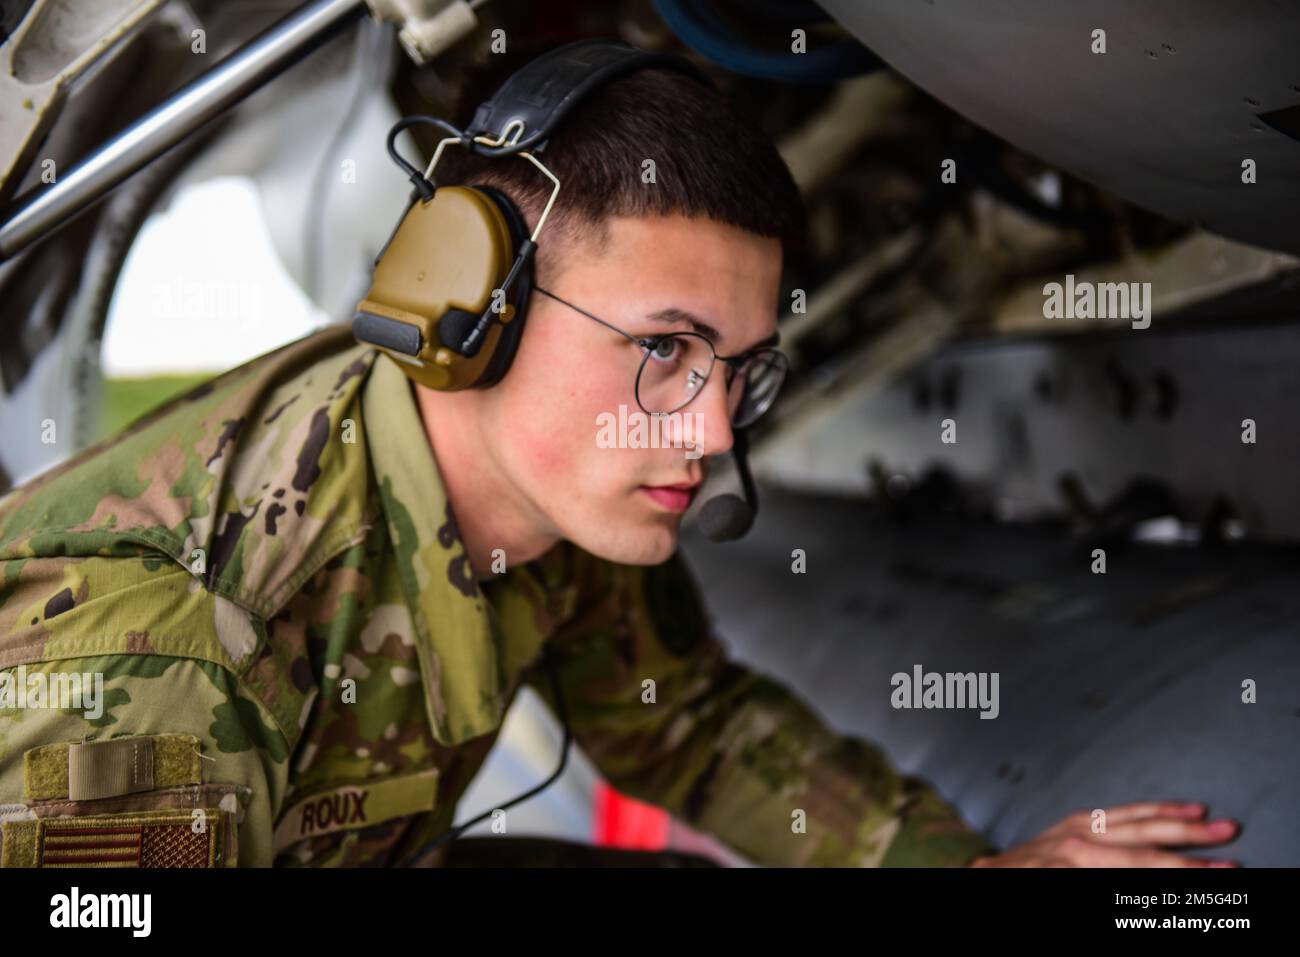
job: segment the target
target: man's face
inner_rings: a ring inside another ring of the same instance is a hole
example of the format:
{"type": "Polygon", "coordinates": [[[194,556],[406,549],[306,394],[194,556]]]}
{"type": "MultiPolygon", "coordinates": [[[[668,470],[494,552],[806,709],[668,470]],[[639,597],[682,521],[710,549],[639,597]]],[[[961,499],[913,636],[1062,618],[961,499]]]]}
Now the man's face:
{"type": "MultiPolygon", "coordinates": [[[[644,352],[638,345],[556,300],[534,292],[518,354],[501,384],[483,393],[482,423],[495,464],[557,535],[604,559],[627,564],[659,564],[675,551],[681,517],[692,495],[663,490],[665,486],[700,485],[709,457],[726,453],[732,447],[724,364],[719,358],[701,391],[676,415],[660,421],[660,447],[608,447],[610,421],[616,431],[620,405],[626,407],[629,429],[642,414],[633,388],[644,352]],[[688,416],[697,450],[681,447],[681,425],[688,416]]],[[[541,276],[543,286],[555,295],[638,337],[693,330],[687,314],[717,331],[716,352],[730,357],[749,350],[776,332],[781,256],[780,242],[706,219],[674,217],[612,219],[603,244],[581,243],[565,249],[551,275],[541,276]]]]}

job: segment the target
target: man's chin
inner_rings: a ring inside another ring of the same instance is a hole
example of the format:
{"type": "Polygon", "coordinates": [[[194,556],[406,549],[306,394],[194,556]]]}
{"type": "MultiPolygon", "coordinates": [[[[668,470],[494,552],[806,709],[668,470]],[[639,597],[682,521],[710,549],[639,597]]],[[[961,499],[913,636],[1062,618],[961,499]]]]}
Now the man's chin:
{"type": "Polygon", "coordinates": [[[589,528],[569,537],[574,544],[595,556],[618,564],[635,565],[657,565],[669,559],[677,549],[680,518],[669,521],[608,523],[598,528],[589,528]]]}

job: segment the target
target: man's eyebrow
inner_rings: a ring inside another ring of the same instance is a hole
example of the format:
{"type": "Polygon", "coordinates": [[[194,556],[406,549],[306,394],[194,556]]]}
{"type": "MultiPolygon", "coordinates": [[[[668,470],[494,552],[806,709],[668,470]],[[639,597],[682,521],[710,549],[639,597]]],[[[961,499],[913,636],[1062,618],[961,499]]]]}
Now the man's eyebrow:
{"type": "MultiPolygon", "coordinates": [[[[654,321],[672,324],[685,323],[691,326],[693,330],[708,339],[716,348],[722,336],[715,328],[692,313],[678,307],[668,307],[648,313],[648,318],[654,321]]],[[[746,352],[759,348],[775,345],[779,342],[780,334],[778,330],[749,348],[746,352]]]]}

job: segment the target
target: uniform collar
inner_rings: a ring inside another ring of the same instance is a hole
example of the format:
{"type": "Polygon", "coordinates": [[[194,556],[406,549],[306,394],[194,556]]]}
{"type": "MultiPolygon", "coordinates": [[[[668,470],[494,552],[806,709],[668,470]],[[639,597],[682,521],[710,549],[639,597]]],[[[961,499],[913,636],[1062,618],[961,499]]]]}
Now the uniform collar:
{"type": "Polygon", "coordinates": [[[484,596],[477,584],[407,377],[385,353],[378,353],[363,393],[362,408],[368,446],[403,588],[412,614],[429,721],[434,738],[445,746],[455,745],[498,729],[502,718],[504,692],[500,664],[484,596]]]}

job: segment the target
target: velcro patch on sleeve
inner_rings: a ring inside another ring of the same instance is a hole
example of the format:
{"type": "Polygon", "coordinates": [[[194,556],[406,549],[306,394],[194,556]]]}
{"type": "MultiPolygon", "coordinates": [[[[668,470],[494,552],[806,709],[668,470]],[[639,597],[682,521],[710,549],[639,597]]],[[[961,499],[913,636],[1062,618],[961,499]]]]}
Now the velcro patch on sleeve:
{"type": "Polygon", "coordinates": [[[199,739],[193,735],[179,734],[133,735],[101,741],[56,743],[32,749],[24,754],[24,796],[27,801],[56,799],[91,800],[157,789],[200,784],[202,775],[199,739]]]}
{"type": "Polygon", "coordinates": [[[435,805],[438,777],[438,769],[428,770],[369,783],[342,786],[312,794],[297,801],[281,814],[273,834],[273,847],[276,854],[297,841],[342,830],[365,827],[398,817],[431,811],[435,805]]]}
{"type": "Polygon", "coordinates": [[[0,824],[0,867],[181,868],[209,868],[223,866],[224,830],[229,824],[220,808],[210,808],[197,815],[191,810],[150,811],[83,817],[44,818],[31,821],[10,821],[0,824]]]}

